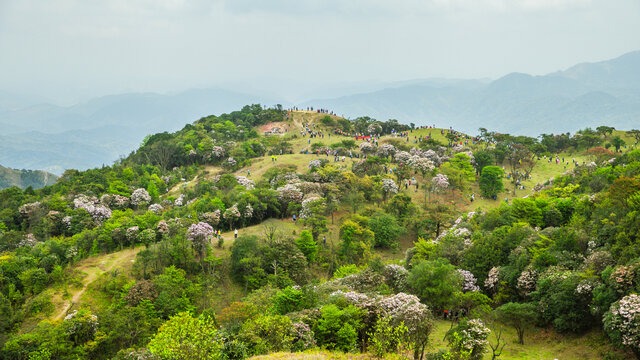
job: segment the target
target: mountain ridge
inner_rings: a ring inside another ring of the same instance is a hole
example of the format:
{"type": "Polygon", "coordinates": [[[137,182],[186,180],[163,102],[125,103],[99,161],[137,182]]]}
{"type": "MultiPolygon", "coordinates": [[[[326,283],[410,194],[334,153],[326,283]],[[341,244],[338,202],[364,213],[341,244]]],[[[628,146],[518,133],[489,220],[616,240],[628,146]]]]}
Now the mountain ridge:
{"type": "MultiPolygon", "coordinates": [[[[475,133],[479,127],[492,128],[502,132],[525,135],[572,132],[582,128],[606,125],[628,129],[635,127],[640,117],[640,51],[634,51],[610,60],[577,64],[564,70],[536,76],[519,72],[509,73],[495,80],[430,78],[360,85],[360,89],[375,89],[359,93],[351,93],[359,86],[343,87],[344,96],[315,98],[295,104],[269,97],[218,88],[193,89],[166,95],[151,92],[108,95],[68,107],[45,104],[34,104],[15,110],[0,107],[0,126],[3,130],[0,163],[17,168],[51,169],[59,173],[67,168],[83,169],[111,162],[133,150],[147,134],[164,131],[175,131],[183,124],[211,114],[229,112],[251,103],[291,106],[325,108],[350,118],[366,115],[382,121],[391,119],[423,125],[450,126],[468,133],[475,133]],[[37,151],[24,151],[35,145],[30,131],[41,133],[37,151]],[[84,139],[69,131],[86,131],[86,136],[99,136],[84,139]]],[[[0,91],[0,103],[12,103],[1,99],[4,93],[0,91]]],[[[24,97],[13,97],[25,102],[24,97]]]]}

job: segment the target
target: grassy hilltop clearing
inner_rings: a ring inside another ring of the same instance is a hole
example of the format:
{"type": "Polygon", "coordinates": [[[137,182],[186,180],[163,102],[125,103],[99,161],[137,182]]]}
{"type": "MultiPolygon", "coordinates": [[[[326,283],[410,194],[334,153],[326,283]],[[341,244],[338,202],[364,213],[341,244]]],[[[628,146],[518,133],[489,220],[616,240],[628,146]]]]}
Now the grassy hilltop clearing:
{"type": "Polygon", "coordinates": [[[544,134],[537,138],[497,133],[481,128],[476,135],[459,133],[445,124],[425,128],[364,117],[348,120],[324,111],[300,111],[250,105],[232,113],[205,117],[176,132],[148,135],[137,150],[112,165],[85,171],[68,170],[53,184],[37,190],[12,187],[0,191],[0,359],[357,359],[361,358],[454,359],[629,359],[640,355],[640,159],[639,130],[623,131],[604,126],[568,134],[544,134]]]}

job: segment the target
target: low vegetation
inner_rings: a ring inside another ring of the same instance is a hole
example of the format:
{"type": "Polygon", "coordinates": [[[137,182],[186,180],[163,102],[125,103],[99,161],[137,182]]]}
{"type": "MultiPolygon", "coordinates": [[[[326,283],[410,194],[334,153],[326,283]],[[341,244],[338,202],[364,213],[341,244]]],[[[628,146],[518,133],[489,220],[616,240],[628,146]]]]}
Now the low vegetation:
{"type": "Polygon", "coordinates": [[[13,187],[0,191],[0,359],[157,359],[348,358],[478,359],[597,358],[620,359],[640,354],[640,241],[640,150],[635,150],[636,134],[602,127],[561,135],[543,134],[540,139],[481,131],[477,138],[451,130],[405,126],[394,120],[382,122],[366,117],[349,120],[318,112],[293,111],[252,105],[233,113],[203,118],[177,132],[149,135],[136,152],[110,166],[84,171],[68,170],[55,184],[36,190],[13,187]]]}

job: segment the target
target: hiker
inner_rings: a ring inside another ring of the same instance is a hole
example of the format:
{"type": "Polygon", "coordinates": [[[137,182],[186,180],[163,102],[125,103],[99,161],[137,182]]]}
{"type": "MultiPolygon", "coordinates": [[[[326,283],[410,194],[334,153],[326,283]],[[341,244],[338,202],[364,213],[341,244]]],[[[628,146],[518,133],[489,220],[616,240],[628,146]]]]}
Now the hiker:
{"type": "Polygon", "coordinates": [[[238,235],[238,231],[239,230],[235,229],[234,234],[234,238],[237,239],[238,235]]]}
{"type": "Polygon", "coordinates": [[[293,214],[292,219],[295,224],[296,221],[296,216],[297,215],[293,214]]]}

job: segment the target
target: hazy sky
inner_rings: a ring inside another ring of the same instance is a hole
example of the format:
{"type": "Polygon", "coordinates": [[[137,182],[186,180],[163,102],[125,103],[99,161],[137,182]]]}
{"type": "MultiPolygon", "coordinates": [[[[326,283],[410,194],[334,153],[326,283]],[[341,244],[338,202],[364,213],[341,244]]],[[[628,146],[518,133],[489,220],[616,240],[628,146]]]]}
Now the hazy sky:
{"type": "Polygon", "coordinates": [[[373,80],[386,81],[434,77],[475,78],[486,77],[495,78],[514,71],[541,74],[563,69],[578,62],[606,60],[640,48],[640,0],[269,0],[0,0],[0,90],[44,95],[56,100],[70,101],[92,96],[129,91],[169,92],[194,87],[242,84],[264,87],[269,83],[298,84],[302,87],[373,80]]]}

